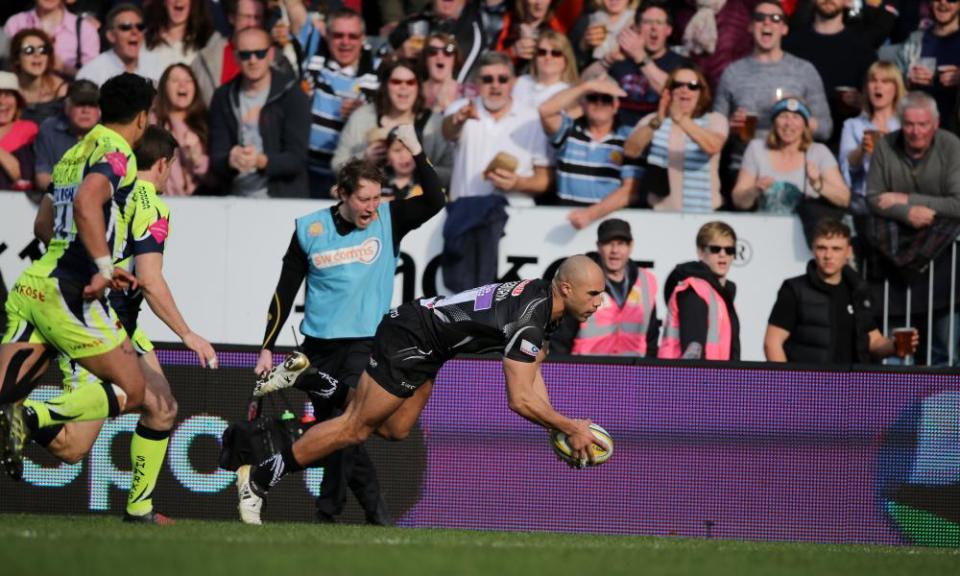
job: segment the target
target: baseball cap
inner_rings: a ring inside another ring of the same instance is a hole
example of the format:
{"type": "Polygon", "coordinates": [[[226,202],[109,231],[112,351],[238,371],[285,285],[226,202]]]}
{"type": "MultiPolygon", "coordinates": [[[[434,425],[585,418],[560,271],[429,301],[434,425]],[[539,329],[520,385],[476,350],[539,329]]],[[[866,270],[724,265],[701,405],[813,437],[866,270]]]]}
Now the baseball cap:
{"type": "Polygon", "coordinates": [[[99,89],[94,82],[87,80],[76,80],[70,83],[67,93],[67,97],[74,106],[98,106],[99,102],[99,89]]]}
{"type": "Polygon", "coordinates": [[[615,239],[622,239],[632,243],[633,239],[630,226],[625,220],[613,218],[603,221],[598,228],[598,242],[605,243],[615,239]]]}

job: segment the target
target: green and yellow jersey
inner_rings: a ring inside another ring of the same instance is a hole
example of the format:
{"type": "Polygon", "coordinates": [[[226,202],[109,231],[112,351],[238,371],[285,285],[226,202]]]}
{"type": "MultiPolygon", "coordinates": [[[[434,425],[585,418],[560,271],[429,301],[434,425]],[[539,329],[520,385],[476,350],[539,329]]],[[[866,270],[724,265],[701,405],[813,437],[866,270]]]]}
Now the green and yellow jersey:
{"type": "Polygon", "coordinates": [[[52,175],[52,192],[55,209],[54,234],[46,253],[26,271],[29,275],[74,280],[86,284],[97,270],[95,264],[78,236],[73,204],[81,183],[87,175],[96,173],[105,176],[111,184],[112,200],[103,206],[108,246],[114,246],[114,261],[121,259],[116,250],[121,244],[116,239],[118,221],[122,216],[136,180],[137,167],[134,155],[128,142],[115,131],[98,124],[75,145],[69,149],[54,167],[52,175]]]}

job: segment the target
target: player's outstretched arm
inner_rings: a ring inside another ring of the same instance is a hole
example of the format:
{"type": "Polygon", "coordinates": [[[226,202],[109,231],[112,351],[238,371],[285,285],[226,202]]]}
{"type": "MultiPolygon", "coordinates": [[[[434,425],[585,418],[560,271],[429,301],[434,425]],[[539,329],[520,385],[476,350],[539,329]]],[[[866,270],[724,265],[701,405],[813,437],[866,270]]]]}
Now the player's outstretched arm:
{"type": "Polygon", "coordinates": [[[598,441],[589,429],[590,421],[569,419],[553,410],[539,366],[539,360],[542,360],[543,352],[541,351],[538,362],[528,363],[504,358],[504,368],[509,408],[522,417],[549,430],[558,430],[565,433],[572,448],[575,458],[593,462],[593,454],[589,446],[598,441]]]}
{"type": "MultiPolygon", "coordinates": [[[[280,331],[291,311],[297,294],[308,272],[308,257],[300,244],[295,231],[284,257],[279,280],[269,306],[267,316],[267,324],[259,358],[254,370],[259,375],[273,367],[271,351],[275,344],[280,331]]],[[[317,303],[307,302],[307,305],[317,305],[317,303]]],[[[319,303],[324,306],[329,303],[319,303]]]]}
{"type": "Polygon", "coordinates": [[[202,367],[217,368],[218,364],[215,350],[209,342],[200,336],[192,332],[180,313],[172,294],[162,272],[163,254],[156,251],[135,256],[135,266],[137,278],[145,298],[152,311],[175,333],[188,348],[196,353],[202,367]]]}

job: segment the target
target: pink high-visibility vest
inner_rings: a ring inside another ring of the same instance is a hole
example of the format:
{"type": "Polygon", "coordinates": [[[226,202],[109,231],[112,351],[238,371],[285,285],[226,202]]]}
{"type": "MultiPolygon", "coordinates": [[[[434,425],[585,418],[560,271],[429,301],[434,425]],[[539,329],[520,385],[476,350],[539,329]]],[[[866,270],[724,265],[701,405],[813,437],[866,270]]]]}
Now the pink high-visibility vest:
{"type": "Polygon", "coordinates": [[[599,355],[646,356],[647,348],[646,334],[655,308],[657,289],[656,279],[652,272],[640,268],[637,280],[630,289],[623,306],[619,306],[614,298],[604,291],[601,307],[586,321],[581,324],[577,335],[573,342],[571,353],[578,355],[599,355]]]}
{"type": "Polygon", "coordinates": [[[703,357],[709,360],[729,360],[731,355],[732,325],[726,303],[720,294],[706,280],[695,277],[688,277],[677,285],[670,298],[663,334],[658,353],[658,358],[678,359],[682,356],[677,296],[683,291],[692,288],[708,306],[707,341],[702,343],[704,348],[703,357]]]}

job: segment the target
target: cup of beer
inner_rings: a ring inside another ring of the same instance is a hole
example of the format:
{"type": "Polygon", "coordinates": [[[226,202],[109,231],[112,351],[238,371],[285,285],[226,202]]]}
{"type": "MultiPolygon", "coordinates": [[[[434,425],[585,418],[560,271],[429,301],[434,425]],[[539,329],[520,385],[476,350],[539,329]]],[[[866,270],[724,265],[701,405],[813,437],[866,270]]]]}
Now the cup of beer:
{"type": "Polygon", "coordinates": [[[893,330],[895,350],[895,356],[906,359],[912,359],[912,347],[911,343],[916,330],[914,327],[900,327],[893,330]]]}
{"type": "Polygon", "coordinates": [[[876,141],[880,136],[880,131],[873,129],[868,129],[864,131],[863,140],[863,148],[866,153],[871,154],[873,153],[875,147],[876,141]]]}
{"type": "Polygon", "coordinates": [[[739,136],[742,141],[747,142],[751,141],[755,135],[758,121],[758,117],[755,113],[747,112],[744,121],[739,130],[739,136]]]}
{"type": "Polygon", "coordinates": [[[426,41],[426,37],[429,32],[429,23],[425,20],[416,20],[409,23],[407,28],[408,34],[408,40],[413,49],[419,52],[424,48],[426,41]]]}

